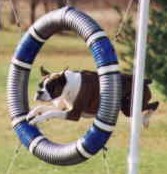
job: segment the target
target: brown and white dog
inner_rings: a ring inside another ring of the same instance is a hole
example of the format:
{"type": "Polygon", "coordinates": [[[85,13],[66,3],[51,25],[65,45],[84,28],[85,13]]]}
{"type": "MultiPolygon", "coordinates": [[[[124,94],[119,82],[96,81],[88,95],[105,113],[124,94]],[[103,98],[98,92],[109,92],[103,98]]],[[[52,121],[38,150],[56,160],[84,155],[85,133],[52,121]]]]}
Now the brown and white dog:
{"type": "MultiPolygon", "coordinates": [[[[74,71],[66,70],[59,73],[51,73],[42,67],[41,68],[41,74],[43,78],[41,83],[39,83],[39,90],[36,92],[35,99],[36,100],[47,102],[51,102],[53,106],[45,106],[47,105],[38,106],[28,113],[27,119],[31,124],[35,124],[51,118],[57,118],[73,120],[77,121],[81,117],[85,117],[90,118],[95,116],[97,112],[98,108],[99,100],[99,85],[98,76],[96,72],[90,71],[74,71]]],[[[144,80],[143,103],[142,111],[143,117],[143,123],[146,128],[149,123],[149,118],[152,112],[156,110],[159,104],[158,101],[150,103],[149,102],[151,98],[151,92],[148,85],[151,83],[151,80],[146,79],[144,80]]],[[[121,110],[126,117],[130,117],[130,110],[132,91],[132,75],[122,74],[122,88],[123,86],[122,95],[122,99],[121,110]]]]}

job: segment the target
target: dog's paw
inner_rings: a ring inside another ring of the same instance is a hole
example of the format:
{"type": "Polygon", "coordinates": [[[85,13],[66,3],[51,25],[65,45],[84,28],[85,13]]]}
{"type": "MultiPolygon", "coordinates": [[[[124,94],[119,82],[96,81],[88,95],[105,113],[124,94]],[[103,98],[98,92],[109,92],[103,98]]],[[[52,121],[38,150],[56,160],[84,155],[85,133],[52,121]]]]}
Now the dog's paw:
{"type": "Polygon", "coordinates": [[[144,112],[142,119],[143,126],[144,128],[148,128],[149,126],[150,121],[150,117],[151,117],[153,112],[155,111],[152,110],[148,110],[144,112]]]}
{"type": "Polygon", "coordinates": [[[147,129],[148,129],[150,121],[148,117],[144,117],[144,115],[142,119],[143,127],[147,129]]]}
{"type": "Polygon", "coordinates": [[[42,113],[40,109],[40,107],[36,107],[38,108],[35,108],[29,112],[26,118],[27,121],[29,122],[36,117],[40,116],[42,113]]]}
{"type": "Polygon", "coordinates": [[[31,113],[28,113],[27,117],[26,115],[26,119],[30,124],[31,120],[32,120],[38,115],[33,114],[35,113],[29,112],[31,113]]]}
{"type": "Polygon", "coordinates": [[[52,112],[50,111],[42,113],[36,113],[36,114],[35,116],[32,112],[32,116],[30,113],[28,120],[29,118],[29,124],[34,125],[38,124],[39,123],[43,123],[41,122],[48,121],[50,119],[49,116],[49,114],[52,112]]]}
{"type": "Polygon", "coordinates": [[[48,120],[44,118],[43,119],[43,114],[39,112],[37,113],[31,112],[27,115],[26,119],[29,123],[29,124],[33,125],[37,125],[35,124],[45,121],[43,120],[48,120]]]}
{"type": "Polygon", "coordinates": [[[37,125],[39,123],[46,121],[45,119],[42,119],[42,117],[38,116],[34,117],[31,117],[31,119],[29,119],[29,124],[32,125],[37,125]]]}

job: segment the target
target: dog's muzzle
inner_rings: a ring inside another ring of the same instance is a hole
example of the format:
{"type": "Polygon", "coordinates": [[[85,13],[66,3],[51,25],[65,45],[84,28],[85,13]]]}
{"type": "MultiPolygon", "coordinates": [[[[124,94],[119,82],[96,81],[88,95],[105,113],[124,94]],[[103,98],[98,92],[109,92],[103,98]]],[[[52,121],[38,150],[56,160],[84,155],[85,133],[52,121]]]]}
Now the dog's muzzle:
{"type": "Polygon", "coordinates": [[[34,97],[34,101],[48,101],[52,100],[52,99],[47,91],[37,91],[34,97]]]}

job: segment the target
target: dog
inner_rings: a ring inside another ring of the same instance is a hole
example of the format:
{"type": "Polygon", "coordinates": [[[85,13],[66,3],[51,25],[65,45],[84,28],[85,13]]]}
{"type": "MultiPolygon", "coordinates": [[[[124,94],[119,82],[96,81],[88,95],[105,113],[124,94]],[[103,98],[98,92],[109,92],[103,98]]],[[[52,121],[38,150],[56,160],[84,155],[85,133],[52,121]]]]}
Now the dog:
{"type": "MultiPolygon", "coordinates": [[[[51,118],[57,118],[66,119],[70,120],[77,121],[82,117],[89,118],[95,117],[98,109],[99,103],[99,81],[97,72],[84,70],[82,71],[75,71],[65,70],[61,72],[57,73],[51,73],[47,70],[41,67],[40,72],[41,70],[42,80],[39,84],[39,89],[35,95],[35,100],[39,101],[52,103],[52,106],[45,106],[47,105],[38,106],[29,112],[27,119],[31,124],[35,124],[51,118]]],[[[149,123],[149,118],[154,111],[158,108],[159,102],[157,101],[150,103],[148,102],[151,100],[152,96],[149,86],[153,82],[148,79],[144,79],[143,100],[142,112],[143,114],[143,123],[144,127],[148,127],[149,123]]],[[[122,89],[121,111],[126,117],[130,117],[131,106],[132,90],[132,80],[133,76],[131,75],[121,73],[122,81],[122,85],[123,91],[122,89]]]]}

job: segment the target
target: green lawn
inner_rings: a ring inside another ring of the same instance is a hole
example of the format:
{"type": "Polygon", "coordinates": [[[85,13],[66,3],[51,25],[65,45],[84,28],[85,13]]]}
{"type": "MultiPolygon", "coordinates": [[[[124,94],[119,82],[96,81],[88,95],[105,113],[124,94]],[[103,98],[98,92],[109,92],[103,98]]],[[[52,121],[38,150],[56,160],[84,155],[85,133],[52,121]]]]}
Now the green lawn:
{"type": "MultiPolygon", "coordinates": [[[[45,163],[35,158],[23,147],[21,148],[12,168],[11,174],[67,174],[72,174],[76,173],[81,174],[108,174],[108,169],[110,174],[125,174],[127,170],[127,160],[129,136],[129,120],[124,117],[121,114],[114,134],[107,144],[108,148],[106,159],[103,158],[103,153],[101,152],[86,162],[75,166],[66,167],[54,166],[45,163]]],[[[53,71],[58,71],[68,67],[71,69],[95,69],[95,66],[90,54],[82,40],[78,38],[70,36],[71,37],[61,36],[55,36],[51,39],[50,39],[42,49],[36,61],[35,61],[30,79],[29,91],[31,107],[37,103],[32,102],[33,95],[35,91],[40,74],[38,69],[41,64],[53,71]]],[[[0,32],[0,83],[1,81],[0,90],[1,93],[0,98],[1,103],[0,106],[0,122],[1,126],[0,131],[0,174],[6,174],[5,172],[9,164],[13,157],[14,150],[18,144],[18,140],[13,132],[11,127],[7,109],[6,96],[6,86],[7,76],[10,59],[20,38],[20,34],[5,32],[0,32]]],[[[146,130],[142,129],[140,143],[141,147],[139,173],[142,174],[153,174],[166,173],[167,169],[166,161],[167,157],[167,126],[166,111],[167,113],[166,103],[161,103],[159,110],[154,115],[151,121],[150,129],[146,130]]],[[[74,122],[56,120],[40,125],[41,128],[48,137],[56,142],[61,142],[63,143],[76,140],[78,138],[88,129],[92,122],[92,120],[83,119],[78,122],[72,123],[74,122]]],[[[154,98],[159,98],[158,94],[154,93],[154,98]]],[[[117,50],[121,49],[117,44],[116,46],[117,50]]]]}

